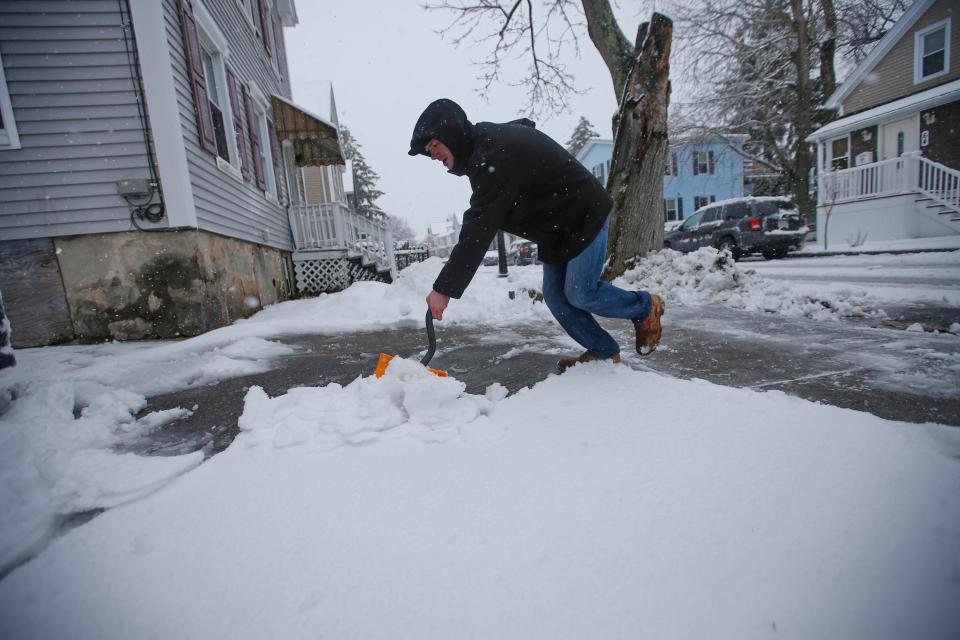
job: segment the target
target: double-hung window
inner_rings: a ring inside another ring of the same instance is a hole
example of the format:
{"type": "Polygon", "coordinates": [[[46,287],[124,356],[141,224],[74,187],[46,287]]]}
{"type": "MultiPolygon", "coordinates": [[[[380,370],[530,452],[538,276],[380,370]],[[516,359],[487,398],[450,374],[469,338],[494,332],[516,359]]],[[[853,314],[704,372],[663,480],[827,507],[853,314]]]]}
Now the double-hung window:
{"type": "Polygon", "coordinates": [[[267,121],[266,113],[259,103],[254,106],[257,130],[258,129],[257,133],[261,142],[259,146],[259,157],[254,160],[259,164],[263,177],[266,186],[265,191],[274,198],[277,198],[277,189],[272,152],[272,147],[270,143],[271,136],[267,121]]]}
{"type": "Polygon", "coordinates": [[[715,172],[714,155],[714,151],[693,151],[693,171],[694,175],[713,175],[715,172]]]}
{"type": "Polygon", "coordinates": [[[949,73],[950,67],[950,35],[951,19],[948,18],[915,33],[914,49],[914,83],[920,83],[949,73]]]}
{"type": "Polygon", "coordinates": [[[677,152],[668,152],[665,170],[665,176],[678,176],[678,167],[677,152]]]}
{"type": "Polygon", "coordinates": [[[2,57],[0,57],[0,150],[5,149],[20,149],[20,143],[8,90],[3,69],[2,57]]]}
{"type": "Polygon", "coordinates": [[[668,198],[664,200],[665,204],[665,221],[677,220],[681,220],[683,217],[682,198],[679,197],[675,198],[668,198]]]}
{"type": "Polygon", "coordinates": [[[188,44],[188,54],[198,56],[199,68],[194,72],[192,82],[199,82],[204,89],[194,93],[201,132],[201,145],[216,156],[218,167],[238,179],[243,180],[241,173],[242,162],[235,121],[240,114],[235,114],[229,89],[225,62],[229,55],[228,41],[212,17],[201,2],[194,2],[193,6],[196,25],[196,39],[192,45],[188,44]]]}
{"type": "Polygon", "coordinates": [[[848,137],[844,137],[831,140],[829,149],[830,151],[829,165],[830,169],[835,171],[847,169],[850,165],[849,158],[849,144],[848,137]]]}
{"type": "Polygon", "coordinates": [[[698,210],[702,207],[706,206],[716,200],[715,196],[712,195],[708,196],[694,196],[694,211],[698,210]]]}
{"type": "Polygon", "coordinates": [[[233,135],[230,126],[231,121],[226,115],[225,110],[229,108],[226,98],[226,93],[221,80],[223,66],[222,61],[218,53],[209,49],[205,42],[201,42],[201,53],[205,74],[208,100],[213,124],[217,155],[228,162],[235,156],[230,153],[230,146],[227,139],[233,135]]]}

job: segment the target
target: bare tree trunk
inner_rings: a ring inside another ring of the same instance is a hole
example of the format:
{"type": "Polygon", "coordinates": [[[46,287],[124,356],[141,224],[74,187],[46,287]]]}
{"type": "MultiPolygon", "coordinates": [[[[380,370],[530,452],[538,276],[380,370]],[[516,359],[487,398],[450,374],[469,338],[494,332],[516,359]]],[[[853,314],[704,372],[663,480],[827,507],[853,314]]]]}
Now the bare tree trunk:
{"type": "Polygon", "coordinates": [[[667,122],[670,89],[669,78],[669,59],[672,43],[673,22],[662,14],[654,13],[650,23],[643,23],[638,30],[635,63],[625,84],[618,115],[611,172],[607,187],[613,198],[604,280],[610,280],[620,275],[648,251],[661,248],[663,240],[663,186],[664,164],[668,147],[667,122]]]}
{"type": "Polygon", "coordinates": [[[823,11],[826,36],[819,45],[820,59],[820,71],[822,98],[819,104],[825,104],[836,89],[836,82],[835,63],[837,39],[837,17],[833,0],[820,0],[820,5],[823,11]]]}
{"type": "Polygon", "coordinates": [[[635,60],[634,49],[622,31],[617,23],[608,0],[582,0],[581,4],[587,19],[589,37],[600,54],[610,73],[615,97],[620,98],[635,60]]]}
{"type": "Polygon", "coordinates": [[[810,64],[808,56],[811,50],[811,46],[806,13],[803,0],[790,0],[791,10],[791,26],[796,37],[797,47],[792,56],[796,71],[797,110],[795,123],[796,137],[791,179],[791,186],[798,205],[803,213],[809,213],[813,206],[809,186],[809,172],[811,165],[811,155],[810,146],[806,139],[813,129],[813,82],[810,77],[810,64]]]}

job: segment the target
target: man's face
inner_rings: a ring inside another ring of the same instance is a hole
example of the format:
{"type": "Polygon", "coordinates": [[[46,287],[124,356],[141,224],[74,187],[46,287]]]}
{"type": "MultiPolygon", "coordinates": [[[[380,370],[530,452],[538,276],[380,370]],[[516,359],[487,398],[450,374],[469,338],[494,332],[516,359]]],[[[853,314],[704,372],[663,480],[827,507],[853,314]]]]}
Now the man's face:
{"type": "Polygon", "coordinates": [[[450,171],[454,166],[454,158],[448,147],[436,139],[432,139],[426,144],[425,149],[433,161],[438,159],[450,171]]]}

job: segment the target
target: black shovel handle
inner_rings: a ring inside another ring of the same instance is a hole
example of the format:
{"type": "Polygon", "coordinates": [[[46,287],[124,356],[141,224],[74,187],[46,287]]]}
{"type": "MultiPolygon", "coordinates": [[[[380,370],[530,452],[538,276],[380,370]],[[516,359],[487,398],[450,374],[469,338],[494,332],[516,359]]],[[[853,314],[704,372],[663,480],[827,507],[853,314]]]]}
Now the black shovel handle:
{"type": "Polygon", "coordinates": [[[429,363],[436,351],[436,338],[431,309],[428,308],[426,314],[425,322],[428,341],[428,350],[421,360],[421,364],[425,366],[429,363]]]}

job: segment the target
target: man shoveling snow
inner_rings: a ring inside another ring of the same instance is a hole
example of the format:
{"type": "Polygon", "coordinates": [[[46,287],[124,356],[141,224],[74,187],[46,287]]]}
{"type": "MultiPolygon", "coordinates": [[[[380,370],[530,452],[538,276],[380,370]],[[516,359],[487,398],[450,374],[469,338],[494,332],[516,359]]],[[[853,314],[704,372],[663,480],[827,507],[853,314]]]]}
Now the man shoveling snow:
{"type": "Polygon", "coordinates": [[[576,364],[594,360],[620,361],[620,347],[610,334],[600,326],[593,315],[628,319],[634,322],[637,352],[647,356],[657,348],[662,332],[660,318],[666,309],[660,296],[643,291],[628,291],[601,280],[612,200],[601,183],[554,140],[536,130],[528,119],[503,124],[470,122],[461,107],[449,99],[439,99],[430,104],[417,121],[411,140],[409,155],[425,155],[440,162],[455,176],[468,175],[473,190],[469,208],[464,214],[459,239],[426,300],[434,318],[440,321],[450,298],[459,298],[471,281],[496,234],[500,229],[537,242],[539,258],[543,263],[543,298],[558,323],[572,338],[587,350],[578,357],[561,359],[557,364],[561,372],[576,364]]]}

